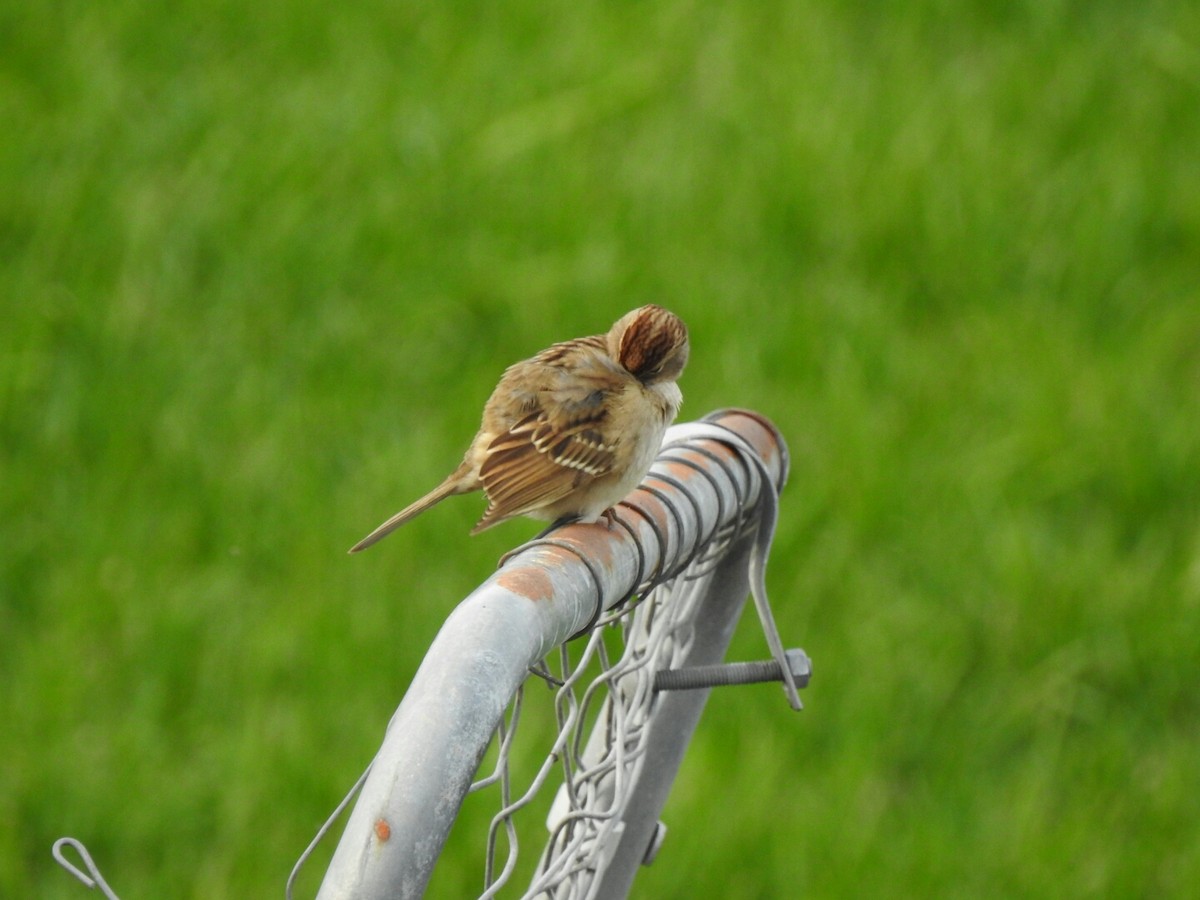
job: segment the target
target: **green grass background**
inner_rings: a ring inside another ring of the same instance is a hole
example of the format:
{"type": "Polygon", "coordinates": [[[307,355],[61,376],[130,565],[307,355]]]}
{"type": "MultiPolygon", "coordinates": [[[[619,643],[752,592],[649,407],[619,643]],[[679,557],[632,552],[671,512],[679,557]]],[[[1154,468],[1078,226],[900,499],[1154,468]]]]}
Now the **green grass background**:
{"type": "MultiPolygon", "coordinates": [[[[79,897],[84,891],[51,863],[50,842],[68,832],[86,841],[123,897],[279,897],[292,861],[367,759],[443,617],[536,525],[515,523],[468,540],[479,498],[450,501],[361,558],[344,550],[387,514],[437,482],[460,455],[502,367],[557,340],[601,330],[625,310],[652,300],[679,312],[693,332],[683,419],[735,404],[767,413],[788,438],[794,463],[768,579],[785,639],[810,651],[817,673],[798,717],[769,686],[714,694],[667,810],[668,842],[634,887],[637,897],[1180,896],[1200,878],[1200,6],[1165,2],[753,3],[272,3],[3,2],[0,17],[0,896],[79,897]]],[[[439,873],[442,897],[477,891],[479,844],[454,838],[439,873]]],[[[731,655],[760,658],[763,640],[748,621],[731,655]]],[[[301,884],[315,891],[326,851],[301,884]]]]}

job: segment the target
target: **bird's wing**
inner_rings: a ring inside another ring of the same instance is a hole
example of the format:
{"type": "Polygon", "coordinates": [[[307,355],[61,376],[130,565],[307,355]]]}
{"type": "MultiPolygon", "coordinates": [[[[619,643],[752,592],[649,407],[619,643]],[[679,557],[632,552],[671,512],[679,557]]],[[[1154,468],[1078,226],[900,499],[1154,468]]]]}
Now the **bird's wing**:
{"type": "Polygon", "coordinates": [[[561,500],[585,482],[608,474],[614,470],[617,438],[609,433],[607,396],[620,384],[609,365],[587,353],[572,360],[570,368],[546,364],[538,359],[529,361],[538,367],[536,376],[531,376],[532,370],[522,373],[526,384],[535,379],[537,388],[528,392],[534,399],[531,410],[491,441],[478,474],[490,503],[476,530],[481,530],[507,518],[532,512],[561,500]]]}

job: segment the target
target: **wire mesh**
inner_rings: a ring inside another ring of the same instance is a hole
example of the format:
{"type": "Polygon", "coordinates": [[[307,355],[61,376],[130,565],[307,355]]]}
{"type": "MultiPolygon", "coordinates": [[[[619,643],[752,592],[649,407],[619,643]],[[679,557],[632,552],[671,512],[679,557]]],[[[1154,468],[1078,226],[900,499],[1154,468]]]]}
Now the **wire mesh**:
{"type": "Polygon", "coordinates": [[[647,754],[646,732],[656,707],[655,672],[676,667],[686,659],[695,632],[697,611],[708,587],[714,563],[740,535],[745,522],[739,521],[708,540],[695,559],[683,572],[602,618],[585,640],[558,648],[556,671],[545,673],[557,682],[553,703],[557,729],[550,751],[518,797],[513,798],[513,774],[510,758],[525,693],[524,684],[514,699],[509,717],[499,731],[497,760],[491,774],[470,786],[472,792],[499,786],[500,809],[492,819],[486,844],[484,898],[517,895],[511,880],[520,850],[515,821],[553,781],[558,789],[546,823],[548,833],[536,872],[519,897],[564,900],[588,898],[623,826],[622,817],[647,754]],[[501,834],[506,838],[507,850],[501,848],[501,834]],[[618,643],[619,656],[609,648],[618,643]]]}

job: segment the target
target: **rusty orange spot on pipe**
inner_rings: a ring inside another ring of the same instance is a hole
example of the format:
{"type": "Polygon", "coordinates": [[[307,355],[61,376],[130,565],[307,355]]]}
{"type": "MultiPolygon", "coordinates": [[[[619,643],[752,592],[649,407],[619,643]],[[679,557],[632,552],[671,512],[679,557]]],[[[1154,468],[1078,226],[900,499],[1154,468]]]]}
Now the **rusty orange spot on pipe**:
{"type": "Polygon", "coordinates": [[[500,586],[518,595],[534,601],[549,601],[553,595],[553,587],[550,577],[546,572],[532,567],[526,566],[501,574],[497,581],[500,586]]]}
{"type": "Polygon", "coordinates": [[[380,818],[375,822],[374,829],[375,835],[380,842],[385,842],[390,839],[391,831],[389,824],[385,818],[380,818]]]}

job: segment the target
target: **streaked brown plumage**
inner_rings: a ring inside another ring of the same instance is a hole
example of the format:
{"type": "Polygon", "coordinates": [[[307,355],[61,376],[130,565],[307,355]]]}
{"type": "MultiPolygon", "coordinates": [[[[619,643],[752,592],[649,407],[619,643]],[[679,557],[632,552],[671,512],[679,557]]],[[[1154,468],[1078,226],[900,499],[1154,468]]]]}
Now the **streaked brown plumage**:
{"type": "Polygon", "coordinates": [[[460,464],[439,486],[389,519],[350,550],[359,552],[446,497],[483,489],[489,503],[473,534],[518,515],[550,520],[573,518],[592,523],[626,495],[643,479],[659,449],[665,429],[675,418],[682,400],[676,381],[686,364],[689,351],[687,329],[678,317],[658,305],[648,305],[627,313],[605,334],[565,341],[508,368],[485,405],[481,427],[460,464]]]}

